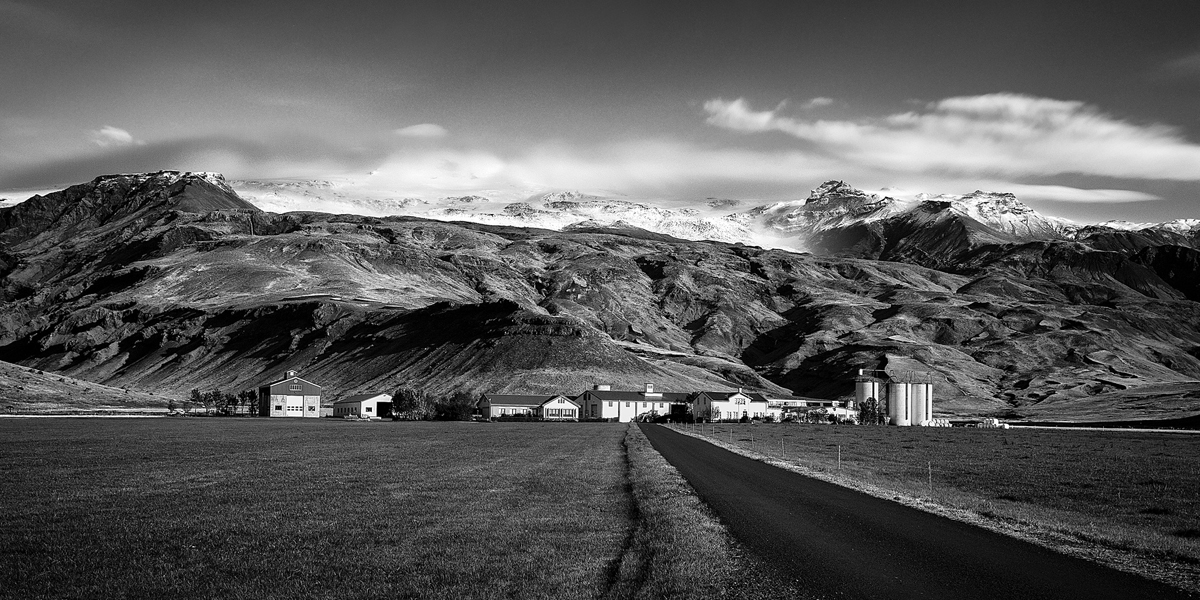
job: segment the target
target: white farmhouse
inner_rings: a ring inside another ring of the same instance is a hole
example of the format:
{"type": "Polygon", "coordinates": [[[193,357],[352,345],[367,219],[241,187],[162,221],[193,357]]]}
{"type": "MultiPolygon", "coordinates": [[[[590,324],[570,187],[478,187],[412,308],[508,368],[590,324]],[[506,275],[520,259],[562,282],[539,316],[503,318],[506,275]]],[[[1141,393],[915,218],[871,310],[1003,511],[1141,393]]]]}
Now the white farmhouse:
{"type": "Polygon", "coordinates": [[[584,418],[628,422],[640,419],[646,419],[670,415],[672,404],[684,404],[687,400],[687,393],[656,392],[652,383],[647,383],[642,391],[613,391],[609,385],[597,385],[591,390],[585,392],[576,398],[576,402],[582,407],[584,418]]]}
{"type": "Polygon", "coordinates": [[[777,420],[781,418],[783,413],[781,407],[774,407],[770,406],[767,398],[758,393],[745,393],[740,388],[735,392],[702,391],[694,395],[692,399],[692,411],[696,418],[713,421],[735,421],[745,418],[749,419],[762,418],[769,416],[777,420]]]}
{"type": "Polygon", "coordinates": [[[487,419],[492,419],[504,417],[525,416],[547,420],[577,420],[580,414],[579,405],[564,396],[485,394],[477,406],[482,416],[487,419]]]}

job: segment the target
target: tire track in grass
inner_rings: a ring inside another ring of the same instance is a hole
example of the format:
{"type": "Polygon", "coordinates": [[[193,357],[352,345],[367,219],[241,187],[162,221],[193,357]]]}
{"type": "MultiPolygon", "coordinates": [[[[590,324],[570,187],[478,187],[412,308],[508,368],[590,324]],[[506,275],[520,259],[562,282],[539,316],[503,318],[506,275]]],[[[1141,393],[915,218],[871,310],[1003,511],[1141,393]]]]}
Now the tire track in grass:
{"type": "Polygon", "coordinates": [[[627,518],[630,523],[618,555],[611,561],[606,570],[606,584],[604,593],[600,596],[606,600],[623,600],[635,597],[645,584],[649,571],[653,549],[644,544],[646,521],[634,488],[631,459],[629,448],[629,429],[622,438],[621,447],[623,465],[622,476],[622,486],[627,505],[627,518]]]}

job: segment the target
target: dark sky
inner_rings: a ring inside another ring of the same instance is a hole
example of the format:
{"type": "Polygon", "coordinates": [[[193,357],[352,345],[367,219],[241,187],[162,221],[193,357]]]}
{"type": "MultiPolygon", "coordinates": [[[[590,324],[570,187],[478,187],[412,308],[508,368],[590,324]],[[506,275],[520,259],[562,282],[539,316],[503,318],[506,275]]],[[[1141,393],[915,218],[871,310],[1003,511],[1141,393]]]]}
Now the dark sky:
{"type": "Polygon", "coordinates": [[[842,179],[869,190],[890,187],[916,192],[1011,191],[1043,212],[1083,220],[1122,218],[1141,221],[1200,216],[1200,2],[785,2],[205,2],[182,8],[146,1],[0,1],[0,189],[47,188],[108,173],[171,168],[222,171],[232,178],[347,177],[413,194],[435,196],[451,192],[579,189],[683,200],[717,196],[753,199],[801,198],[824,179],[842,179]]]}

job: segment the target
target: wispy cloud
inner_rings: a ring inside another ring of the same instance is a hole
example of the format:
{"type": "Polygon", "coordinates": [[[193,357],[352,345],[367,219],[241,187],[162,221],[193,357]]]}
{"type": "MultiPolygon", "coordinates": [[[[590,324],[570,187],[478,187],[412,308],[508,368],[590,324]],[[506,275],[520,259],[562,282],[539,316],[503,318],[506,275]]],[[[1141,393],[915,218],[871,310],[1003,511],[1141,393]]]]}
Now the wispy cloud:
{"type": "Polygon", "coordinates": [[[834,100],[832,98],[824,97],[815,97],[802,104],[800,108],[809,109],[827,106],[834,104],[834,100]]]}
{"type": "Polygon", "coordinates": [[[1151,195],[1135,191],[1020,184],[1004,178],[961,177],[921,174],[904,177],[849,165],[843,159],[799,149],[769,150],[711,147],[668,139],[642,139],[594,147],[551,142],[508,151],[480,148],[453,148],[420,144],[399,148],[351,149],[319,138],[245,139],[218,137],[185,139],[139,145],[133,135],[112,127],[107,135],[118,143],[84,156],[28,167],[0,166],[0,189],[74,184],[104,173],[151,171],[166,169],[221,172],[231,179],[312,178],[340,178],[402,197],[436,198],[450,194],[477,193],[499,200],[517,200],[539,192],[561,189],[620,194],[684,204],[713,195],[770,200],[803,198],[811,187],[826,179],[839,178],[860,186],[897,184],[916,192],[964,193],[977,189],[1015,192],[1020,198],[1064,202],[1125,202],[1156,199],[1151,195]]]}
{"type": "Polygon", "coordinates": [[[141,145],[144,143],[136,140],[131,133],[123,129],[107,125],[100,129],[91,132],[91,140],[97,145],[103,148],[118,146],[141,145]]]}
{"type": "Polygon", "coordinates": [[[443,127],[433,123],[423,123],[405,127],[395,130],[396,134],[404,137],[423,138],[438,138],[445,137],[449,132],[443,127]]]}
{"type": "Polygon", "coordinates": [[[560,189],[623,193],[646,197],[677,198],[691,194],[704,194],[715,185],[764,184],[778,188],[807,189],[813,180],[825,177],[832,165],[823,159],[798,152],[764,152],[742,149],[711,149],[675,141],[644,139],[633,142],[584,148],[557,143],[546,143],[509,155],[485,151],[440,150],[424,152],[402,152],[394,154],[372,171],[371,185],[391,188],[406,195],[427,196],[454,191],[491,190],[530,191],[560,189]]]}
{"type": "Polygon", "coordinates": [[[780,109],[756,112],[745,99],[714,99],[705,103],[708,124],[742,132],[782,132],[810,142],[847,163],[847,167],[866,167],[905,173],[944,173],[981,176],[994,175],[1019,176],[1076,173],[1123,178],[1162,179],[1191,181],[1200,180],[1200,145],[1189,142],[1174,128],[1156,124],[1135,124],[1112,117],[1085,103],[1011,94],[991,94],[967,97],[954,97],[931,103],[921,111],[909,111],[875,119],[849,120],[814,120],[780,115],[780,109]]]}
{"type": "Polygon", "coordinates": [[[1161,200],[1159,196],[1138,191],[1115,189],[1085,189],[1067,186],[1055,185],[1035,185],[1006,182],[992,182],[988,187],[1002,191],[1012,193],[1025,200],[1043,200],[1059,202],[1114,203],[1139,202],[1161,200]]]}
{"type": "Polygon", "coordinates": [[[1156,75],[1170,79],[1185,80],[1200,80],[1200,50],[1192,53],[1173,59],[1163,64],[1156,75]]]}

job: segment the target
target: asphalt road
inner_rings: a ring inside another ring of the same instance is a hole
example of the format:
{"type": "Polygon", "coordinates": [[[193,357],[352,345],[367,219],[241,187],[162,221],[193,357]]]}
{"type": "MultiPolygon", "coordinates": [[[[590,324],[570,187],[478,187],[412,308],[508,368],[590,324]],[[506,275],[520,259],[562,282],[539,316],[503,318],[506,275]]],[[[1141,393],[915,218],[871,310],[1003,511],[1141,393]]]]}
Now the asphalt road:
{"type": "Polygon", "coordinates": [[[653,446],[685,477],[741,543],[758,555],[767,571],[746,576],[769,577],[771,572],[788,576],[816,598],[929,599],[1054,599],[1119,600],[1195,598],[1173,587],[1062,554],[968,524],[941,517],[762,463],[657,425],[641,425],[653,446]]]}

